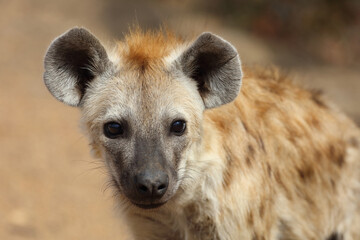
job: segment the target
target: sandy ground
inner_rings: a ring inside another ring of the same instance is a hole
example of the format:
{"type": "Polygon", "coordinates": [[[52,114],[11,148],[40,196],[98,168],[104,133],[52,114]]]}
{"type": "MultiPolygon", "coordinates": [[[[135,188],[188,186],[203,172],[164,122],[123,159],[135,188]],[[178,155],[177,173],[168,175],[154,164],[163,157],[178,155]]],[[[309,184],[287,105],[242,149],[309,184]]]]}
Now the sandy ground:
{"type": "Polygon", "coordinates": [[[122,5],[120,1],[73,1],[65,0],[60,2],[40,0],[28,1],[22,0],[0,1],[0,167],[0,239],[129,239],[125,226],[114,210],[114,201],[110,190],[106,190],[106,175],[100,160],[95,160],[90,156],[87,141],[81,134],[78,125],[79,114],[77,109],[65,106],[53,99],[44,86],[42,81],[43,63],[43,55],[53,38],[73,26],[86,26],[107,43],[114,37],[119,37],[135,19],[141,24],[151,27],[164,21],[177,32],[194,34],[203,30],[210,30],[221,35],[233,43],[238,49],[244,64],[276,64],[283,67],[298,79],[308,86],[321,88],[360,124],[360,70],[315,64],[286,52],[279,47],[267,45],[264,41],[223,26],[220,21],[190,13],[181,5],[154,6],[142,1],[134,1],[130,4],[122,5]]]}

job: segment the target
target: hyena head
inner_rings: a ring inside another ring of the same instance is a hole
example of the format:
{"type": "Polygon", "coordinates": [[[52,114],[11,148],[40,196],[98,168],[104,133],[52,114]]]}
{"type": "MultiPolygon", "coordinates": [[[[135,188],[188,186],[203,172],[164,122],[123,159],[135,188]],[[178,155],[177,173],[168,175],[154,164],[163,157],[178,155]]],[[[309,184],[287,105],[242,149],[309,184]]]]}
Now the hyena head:
{"type": "Polygon", "coordinates": [[[55,98],[71,106],[77,106],[81,109],[83,126],[89,137],[94,151],[104,159],[112,178],[123,198],[141,208],[154,208],[166,203],[176,192],[182,183],[189,157],[195,153],[201,139],[202,114],[205,109],[212,108],[231,102],[237,95],[241,84],[241,71],[239,57],[234,47],[224,40],[210,33],[203,33],[192,43],[185,43],[166,33],[143,33],[138,30],[127,36],[110,55],[96,37],[83,28],[74,28],[55,39],[49,48],[45,58],[45,69],[44,78],[46,86],[55,98]]]}

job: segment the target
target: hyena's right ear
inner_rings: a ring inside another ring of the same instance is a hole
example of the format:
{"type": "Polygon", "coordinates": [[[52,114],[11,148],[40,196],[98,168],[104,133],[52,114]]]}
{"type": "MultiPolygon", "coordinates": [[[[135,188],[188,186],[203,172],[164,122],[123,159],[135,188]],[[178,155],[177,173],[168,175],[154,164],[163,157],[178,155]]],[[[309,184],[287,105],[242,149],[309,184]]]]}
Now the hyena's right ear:
{"type": "Polygon", "coordinates": [[[106,51],[98,39],[86,30],[82,28],[73,28],[62,35],[53,41],[48,50],[45,57],[44,66],[45,67],[44,78],[45,84],[53,96],[60,101],[72,106],[79,106],[82,98],[89,83],[95,78],[106,71],[111,66],[106,51]]]}

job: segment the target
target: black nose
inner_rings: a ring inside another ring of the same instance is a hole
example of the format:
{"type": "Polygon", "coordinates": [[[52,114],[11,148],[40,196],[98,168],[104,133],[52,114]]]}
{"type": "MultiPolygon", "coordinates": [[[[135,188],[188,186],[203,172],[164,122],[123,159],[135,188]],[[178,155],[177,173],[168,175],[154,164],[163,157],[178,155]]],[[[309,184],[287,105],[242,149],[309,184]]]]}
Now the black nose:
{"type": "Polygon", "coordinates": [[[155,171],[147,170],[135,176],[135,178],[136,188],[139,195],[140,196],[144,198],[151,199],[161,198],[165,193],[168,187],[169,180],[168,176],[165,172],[161,171],[155,171]]]}

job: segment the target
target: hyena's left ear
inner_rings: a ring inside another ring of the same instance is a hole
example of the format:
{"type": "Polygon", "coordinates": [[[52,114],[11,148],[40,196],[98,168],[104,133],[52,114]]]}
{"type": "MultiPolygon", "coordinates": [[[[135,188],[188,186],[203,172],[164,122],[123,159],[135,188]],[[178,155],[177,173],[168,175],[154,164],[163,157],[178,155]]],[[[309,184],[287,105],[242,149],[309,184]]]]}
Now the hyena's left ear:
{"type": "Polygon", "coordinates": [[[216,35],[209,33],[203,33],[194,41],[190,47],[183,52],[178,60],[182,70],[187,76],[197,82],[198,90],[202,98],[206,108],[213,108],[233,101],[237,96],[240,90],[242,74],[239,56],[235,48],[229,43],[216,35]]]}
{"type": "Polygon", "coordinates": [[[45,84],[54,97],[60,101],[71,106],[79,106],[82,98],[89,83],[95,78],[103,73],[109,68],[110,64],[106,51],[98,39],[84,28],[73,28],[53,41],[46,54],[44,64],[45,68],[44,77],[45,84]]]}

